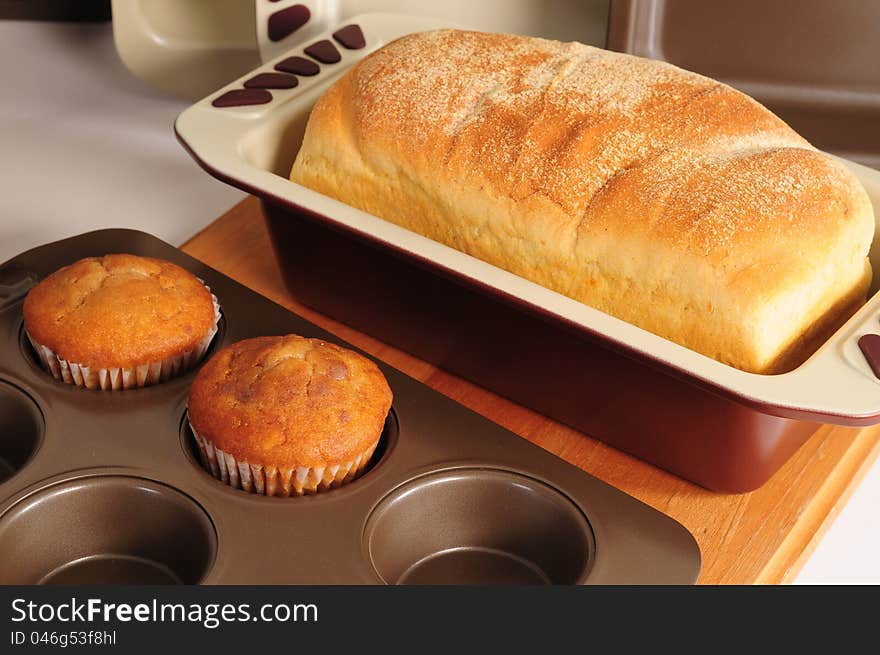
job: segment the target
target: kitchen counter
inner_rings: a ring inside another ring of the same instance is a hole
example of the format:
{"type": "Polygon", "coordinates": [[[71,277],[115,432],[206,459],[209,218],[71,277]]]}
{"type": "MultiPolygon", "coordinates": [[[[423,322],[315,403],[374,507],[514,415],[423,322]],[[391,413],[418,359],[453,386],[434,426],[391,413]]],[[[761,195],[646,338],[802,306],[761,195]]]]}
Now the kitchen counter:
{"type": "Polygon", "coordinates": [[[245,195],[205,175],[178,144],[171,129],[175,118],[189,103],[161,96],[127,72],[116,54],[110,24],[80,25],[30,22],[0,22],[0,78],[4,87],[0,99],[0,165],[3,202],[0,217],[0,261],[45,242],[106,226],[129,227],[146,231],[178,245],[245,195]]]}
{"type": "MultiPolygon", "coordinates": [[[[0,262],[31,246],[100,227],[127,227],[148,231],[173,244],[181,244],[245,196],[241,193],[204,174],[176,142],[171,128],[176,115],[188,104],[182,101],[161,97],[128,73],[116,56],[110,25],[67,25],[0,21],[0,75],[5,87],[0,103],[0,165],[3,203],[0,212],[0,262]]],[[[796,578],[799,583],[880,583],[880,517],[875,510],[880,503],[880,464],[874,464],[796,578]]]]}

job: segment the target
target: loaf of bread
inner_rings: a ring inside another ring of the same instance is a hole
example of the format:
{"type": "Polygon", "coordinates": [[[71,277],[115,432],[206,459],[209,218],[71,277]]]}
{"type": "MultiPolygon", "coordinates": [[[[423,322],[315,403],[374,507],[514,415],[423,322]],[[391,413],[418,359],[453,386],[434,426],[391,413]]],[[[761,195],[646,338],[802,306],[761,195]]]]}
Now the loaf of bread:
{"type": "Polygon", "coordinates": [[[290,175],[291,180],[481,259],[732,366],[755,373],[777,373],[803,361],[816,337],[839,325],[864,300],[872,275],[867,255],[874,233],[873,210],[864,188],[840,162],[814,148],[762,105],[728,86],[671,65],[581,45],[517,36],[443,30],[405,36],[365,58],[334,83],[316,103],[290,175]]]}

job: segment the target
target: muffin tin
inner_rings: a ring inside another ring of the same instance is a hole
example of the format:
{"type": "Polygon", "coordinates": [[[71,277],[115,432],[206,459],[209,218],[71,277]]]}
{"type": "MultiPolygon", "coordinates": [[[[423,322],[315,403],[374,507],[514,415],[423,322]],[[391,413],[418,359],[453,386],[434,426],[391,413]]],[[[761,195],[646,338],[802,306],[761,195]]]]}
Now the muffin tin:
{"type": "Polygon", "coordinates": [[[293,333],[339,342],[331,335],[148,234],[126,230],[103,230],[56,242],[26,252],[0,266],[0,564],[1,584],[124,582],[128,583],[284,584],[507,583],[693,583],[700,571],[700,554],[695,540],[680,524],[385,365],[380,364],[395,394],[394,404],[368,472],[340,489],[301,498],[262,497],[225,486],[200,466],[186,418],[186,397],[194,372],[152,387],[116,392],[91,391],[59,382],[41,369],[23,333],[21,307],[24,295],[40,278],[80,258],[122,251],[176,262],[204,280],[219,299],[223,316],[211,350],[250,336],[293,333]]]}

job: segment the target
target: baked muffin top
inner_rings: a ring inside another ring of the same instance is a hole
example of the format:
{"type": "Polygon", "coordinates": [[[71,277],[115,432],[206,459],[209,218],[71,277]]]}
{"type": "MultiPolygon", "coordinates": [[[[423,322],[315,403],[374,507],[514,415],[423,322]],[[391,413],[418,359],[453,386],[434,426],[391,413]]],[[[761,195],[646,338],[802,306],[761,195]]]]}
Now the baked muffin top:
{"type": "Polygon", "coordinates": [[[392,392],[384,376],[372,361],[354,352],[333,344],[296,335],[251,338],[237,342],[215,354],[203,367],[194,380],[189,397],[189,421],[198,434],[238,460],[253,464],[288,468],[328,466],[350,462],[379,440],[392,400],[392,392]]]}
{"type": "Polygon", "coordinates": [[[23,306],[25,327],[32,338],[69,362],[97,368],[129,367],[153,362],[181,354],[197,346],[213,328],[216,319],[214,303],[210,291],[195,276],[177,265],[161,260],[125,254],[111,254],[106,256],[82,259],[51,274],[29,291],[23,306]]]}

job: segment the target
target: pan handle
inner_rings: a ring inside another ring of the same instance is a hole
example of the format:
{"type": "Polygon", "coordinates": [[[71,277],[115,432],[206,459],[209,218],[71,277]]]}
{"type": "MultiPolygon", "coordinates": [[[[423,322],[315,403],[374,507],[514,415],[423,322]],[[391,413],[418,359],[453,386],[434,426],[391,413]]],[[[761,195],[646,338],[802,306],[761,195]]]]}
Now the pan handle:
{"type": "Polygon", "coordinates": [[[256,36],[262,62],[268,62],[316,35],[338,21],[339,3],[334,0],[255,0],[256,36]]]}
{"type": "Polygon", "coordinates": [[[358,61],[388,42],[411,32],[448,27],[450,22],[432,18],[376,13],[353,16],[341,22],[331,20],[338,4],[330,0],[313,0],[296,3],[291,0],[255,0],[257,8],[282,9],[298,6],[315,8],[307,24],[277,42],[268,44],[268,18],[258,24],[264,63],[244,76],[226,85],[184,111],[177,119],[175,128],[179,138],[189,150],[201,152],[206,148],[228,153],[237,152],[244,134],[269,120],[292,99],[310,93],[316,85],[322,85],[330,77],[336,77],[358,61]],[[351,34],[344,36],[338,34],[346,29],[354,29],[357,38],[351,41],[351,34]],[[257,82],[254,78],[265,73],[275,74],[257,82]],[[309,46],[322,46],[314,50],[309,46]]]}
{"type": "MultiPolygon", "coordinates": [[[[873,297],[808,360],[792,372],[776,376],[765,376],[759,384],[763,397],[777,397],[781,406],[790,408],[796,417],[843,425],[867,425],[880,424],[880,294],[874,285],[873,297]]],[[[840,162],[858,177],[873,202],[875,217],[878,222],[870,256],[873,263],[880,260],[880,175],[875,170],[838,157],[840,162]]],[[[880,274],[880,267],[874,266],[875,280],[880,274]]]]}
{"type": "Polygon", "coordinates": [[[867,322],[841,340],[830,342],[818,353],[796,370],[780,376],[769,376],[777,393],[767,393],[770,389],[765,390],[765,396],[779,395],[779,401],[772,413],[799,419],[841,425],[862,426],[880,424],[880,323],[876,310],[867,322]],[[866,356],[863,348],[870,351],[873,363],[866,356]]]}
{"type": "Polygon", "coordinates": [[[880,424],[880,292],[876,294],[809,359],[795,370],[781,375],[764,376],[760,383],[763,397],[778,397],[780,406],[791,408],[798,417],[843,425],[867,425],[880,424]]]}

